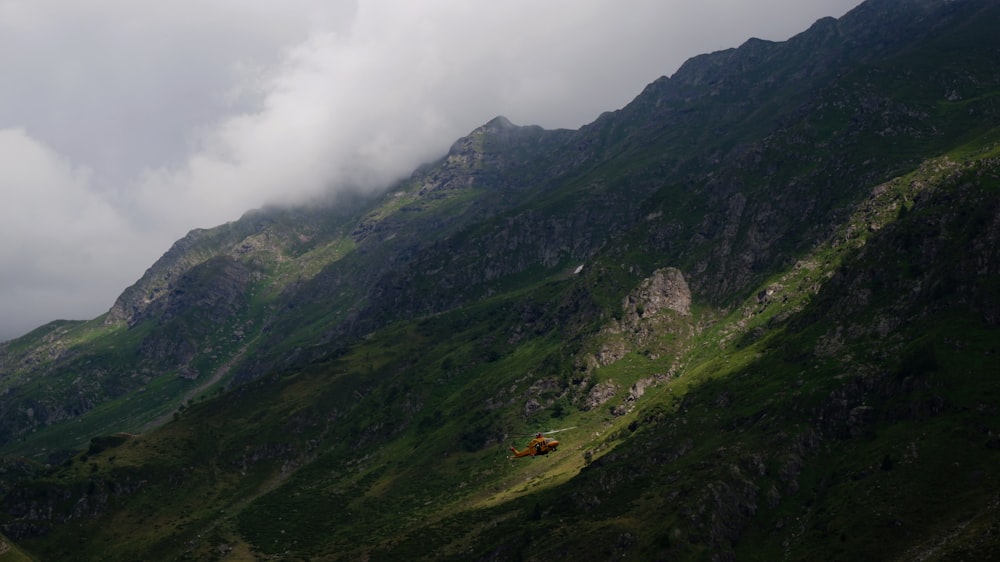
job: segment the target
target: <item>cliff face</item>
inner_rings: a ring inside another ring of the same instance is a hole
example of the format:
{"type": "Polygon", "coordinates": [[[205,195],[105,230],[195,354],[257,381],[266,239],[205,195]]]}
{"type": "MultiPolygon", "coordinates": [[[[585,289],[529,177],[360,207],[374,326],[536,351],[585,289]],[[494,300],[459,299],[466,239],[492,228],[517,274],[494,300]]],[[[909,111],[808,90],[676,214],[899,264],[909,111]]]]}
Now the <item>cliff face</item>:
{"type": "Polygon", "coordinates": [[[83,559],[112,555],[122,559],[218,557],[233,550],[320,559],[778,559],[911,559],[940,552],[984,554],[995,544],[999,410],[995,388],[1000,297],[1000,78],[999,7],[989,1],[872,0],[838,20],[824,19],[785,43],[751,40],[738,48],[693,58],[672,77],[655,80],[631,104],[573,132],[519,126],[500,116],[458,140],[440,160],[423,166],[380,198],[327,208],[262,210],[178,241],[103,317],[89,323],[54,323],[0,349],[0,444],[55,466],[0,474],[0,530],[47,558],[57,559],[71,548],[83,559]],[[506,445],[522,432],[563,429],[560,453],[517,465],[504,459],[506,445]],[[173,418],[156,432],[91,439],[173,418]]]}

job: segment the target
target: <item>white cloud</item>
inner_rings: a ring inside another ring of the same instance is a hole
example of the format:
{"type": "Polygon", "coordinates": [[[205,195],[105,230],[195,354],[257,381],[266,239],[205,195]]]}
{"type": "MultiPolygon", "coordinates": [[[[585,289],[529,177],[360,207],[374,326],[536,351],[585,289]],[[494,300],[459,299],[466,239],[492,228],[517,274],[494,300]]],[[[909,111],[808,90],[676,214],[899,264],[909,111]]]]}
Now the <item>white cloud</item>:
{"type": "Polygon", "coordinates": [[[148,255],[152,244],[162,244],[163,240],[138,240],[127,235],[135,229],[109,202],[92,190],[89,171],[71,164],[21,129],[2,129],[0,133],[0,186],[4,201],[0,211],[0,306],[4,316],[0,335],[13,335],[12,330],[24,331],[40,324],[40,319],[94,316],[94,303],[89,299],[93,286],[124,288],[143,271],[137,259],[148,255]]]}
{"type": "Polygon", "coordinates": [[[859,0],[707,0],[696,3],[668,0],[582,2],[566,0],[483,2],[374,0],[344,1],[183,0],[155,3],[113,0],[0,0],[0,129],[4,130],[0,175],[5,241],[0,257],[0,340],[59,316],[93,317],[107,309],[119,292],[190,228],[215,226],[269,202],[300,202],[344,187],[377,189],[444,151],[458,137],[500,113],[517,123],[578,128],[604,111],[620,108],[659,75],[671,73],[689,56],[738,45],[751,36],[780,40],[806,28],[819,16],[840,16],[859,0]],[[25,237],[30,228],[46,232],[25,237]]]}

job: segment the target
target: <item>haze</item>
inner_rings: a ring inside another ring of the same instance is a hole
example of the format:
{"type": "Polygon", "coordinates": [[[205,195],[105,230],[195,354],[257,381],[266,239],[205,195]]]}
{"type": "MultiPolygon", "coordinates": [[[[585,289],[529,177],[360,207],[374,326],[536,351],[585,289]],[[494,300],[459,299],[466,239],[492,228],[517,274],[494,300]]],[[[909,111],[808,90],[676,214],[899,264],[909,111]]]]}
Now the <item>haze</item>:
{"type": "Polygon", "coordinates": [[[287,0],[283,2],[182,0],[155,3],[126,0],[0,0],[0,195],[0,341],[15,337],[56,318],[92,319],[107,310],[119,294],[189,229],[217,226],[265,204],[303,204],[345,189],[381,190],[420,164],[443,154],[454,140],[499,114],[521,124],[576,128],[628,103],[650,81],[673,72],[690,56],[737,46],[751,37],[783,41],[825,16],[841,17],[859,0],[645,0],[586,2],[564,0],[483,2],[287,0]]]}

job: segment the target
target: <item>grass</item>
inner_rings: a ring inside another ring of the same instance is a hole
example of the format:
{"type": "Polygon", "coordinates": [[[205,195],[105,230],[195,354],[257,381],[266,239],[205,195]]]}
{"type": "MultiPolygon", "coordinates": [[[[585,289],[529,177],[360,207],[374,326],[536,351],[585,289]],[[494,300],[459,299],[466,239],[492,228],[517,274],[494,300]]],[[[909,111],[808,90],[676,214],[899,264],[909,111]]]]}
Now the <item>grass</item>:
{"type": "MultiPolygon", "coordinates": [[[[148,363],[144,391],[98,404],[72,424],[31,435],[11,452],[74,446],[86,449],[58,466],[3,478],[19,492],[5,498],[3,524],[26,503],[74,518],[34,521],[53,532],[20,545],[45,559],[243,558],[398,559],[915,559],[948,542],[948,554],[977,558],[996,542],[1000,423],[996,412],[997,332],[981,312],[997,309],[996,275],[974,276],[994,254],[982,246],[995,211],[997,131],[967,114],[993,108],[995,92],[983,90],[959,102],[941,102],[939,84],[909,86],[920,57],[906,53],[891,64],[863,67],[845,78],[860,86],[827,89],[805,104],[841,103],[812,116],[790,115],[754,147],[739,144],[760,134],[763,120],[747,119],[742,132],[710,143],[727,157],[714,176],[692,181],[675,171],[696,168],[688,152],[671,153],[686,129],[663,127],[664,143],[643,144],[638,122],[607,130],[576,177],[485,197],[495,210],[471,207],[493,184],[418,201],[414,183],[367,218],[398,229],[378,247],[353,238],[351,220],[295,226],[296,239],[272,244],[265,234],[231,236],[263,247],[254,264],[266,281],[247,287],[249,302],[227,322],[206,329],[195,312],[169,327],[176,339],[191,338],[214,351],[193,364],[206,374],[245,357],[263,374],[220,395],[189,401],[170,423],[142,435],[115,434],[116,429],[171,411],[198,384],[148,363]],[[452,235],[444,250],[413,255],[397,281],[405,288],[448,293],[434,284],[457,255],[473,270],[495,256],[537,264],[470,283],[452,310],[433,302],[413,303],[417,319],[386,309],[364,339],[341,338],[329,326],[352,311],[365,311],[367,288],[347,281],[368,266],[365,250],[381,259],[431,222],[452,235]],[[667,312],[644,321],[645,334],[622,332],[622,299],[657,268],[679,265],[698,289],[690,317],[667,312]],[[567,216],[587,218],[567,240],[585,239],[600,228],[615,227],[604,248],[562,249],[544,266],[530,255],[541,247],[503,235],[503,226],[546,227],[567,216]],[[542,458],[509,460],[506,447],[528,441],[518,434],[567,427],[559,451],[542,458]],[[732,257],[753,250],[771,261],[747,268],[731,293],[711,285],[730,261],[718,248],[729,243],[732,257]],[[589,410],[584,399],[601,382],[617,385],[616,396],[589,410]],[[625,403],[631,384],[668,373],[640,399],[625,403]],[[801,148],[819,139],[838,158],[820,161],[801,148]],[[300,282],[313,301],[282,300],[281,292],[300,282]],[[855,189],[895,171],[907,171],[866,194],[855,189]],[[599,363],[593,358],[604,347],[623,350],[620,359],[599,363]],[[264,322],[278,309],[297,307],[275,325],[264,322]],[[512,244],[486,255],[493,234],[512,244]],[[517,194],[535,215],[503,199],[517,194]],[[645,216],[633,230],[618,219],[645,216]],[[773,210],[775,230],[759,229],[773,210]],[[902,140],[888,128],[913,128],[902,140]]],[[[129,352],[158,329],[150,323],[112,333],[95,324],[54,323],[7,347],[18,354],[59,336],[124,378],[134,371],[129,352]]],[[[212,289],[212,274],[226,271],[224,260],[200,266],[190,288],[212,289]]],[[[496,182],[541,175],[535,167],[496,182]]],[[[797,90],[767,103],[799,99],[797,90]]]]}
{"type": "Polygon", "coordinates": [[[327,358],[252,382],[226,395],[192,403],[175,421],[148,435],[108,441],[37,483],[39,492],[66,487],[81,495],[85,481],[111,491],[110,482],[146,482],[134,492],[109,496],[116,509],[59,527],[45,542],[27,540],[24,545],[48,558],[61,556],[72,536],[87,536],[73,547],[82,558],[94,558],[111,544],[125,557],[156,551],[166,556],[221,557],[223,551],[278,556],[289,550],[302,557],[394,559],[434,556],[455,560],[494,551],[529,557],[633,554],[698,558],[729,548],[741,559],[893,557],[914,548],[913,537],[990,527],[988,497],[998,489],[988,431],[1000,432],[989,409],[996,332],[962,314],[927,316],[885,343],[846,329],[839,356],[812,353],[841,325],[870,322],[878,311],[850,319],[831,311],[839,298],[823,292],[833,273],[857,266],[853,253],[880,243],[889,222],[925,220],[922,207],[902,217],[890,207],[911,195],[892,191],[907,182],[896,182],[876,198],[880,213],[863,212],[798,266],[766,278],[760,288],[779,287],[764,304],[755,295],[727,312],[697,305],[692,318],[662,317],[668,327],[699,326],[698,330],[662,331],[647,347],[683,353],[680,359],[634,349],[618,361],[591,371],[593,382],[614,381],[621,389],[612,401],[587,412],[560,396],[572,383],[562,356],[570,349],[584,351],[608,335],[596,330],[569,347],[558,327],[510,343],[511,329],[526,305],[565,298],[587,275],[540,283],[459,310],[391,326],[327,358]],[[543,458],[508,461],[505,448],[516,433],[573,426],[558,452],[543,458]],[[611,415],[635,381],[679,366],[677,377],[647,391],[631,413],[611,415]],[[867,391],[865,372],[852,370],[889,347],[897,353],[867,391]],[[857,387],[845,410],[830,409],[830,396],[857,387]],[[872,417],[853,424],[847,414],[858,406],[872,407],[872,417]],[[908,379],[919,383],[900,395],[879,391],[908,379]],[[738,540],[711,543],[712,528],[729,530],[738,540]],[[533,397],[543,408],[529,415],[523,407],[533,397]],[[720,494],[735,506],[730,512],[713,494],[720,494]],[[879,222],[878,230],[857,228],[879,222]]]}
{"type": "Polygon", "coordinates": [[[33,562],[33,558],[23,551],[14,543],[0,533],[0,562],[33,562]]]}

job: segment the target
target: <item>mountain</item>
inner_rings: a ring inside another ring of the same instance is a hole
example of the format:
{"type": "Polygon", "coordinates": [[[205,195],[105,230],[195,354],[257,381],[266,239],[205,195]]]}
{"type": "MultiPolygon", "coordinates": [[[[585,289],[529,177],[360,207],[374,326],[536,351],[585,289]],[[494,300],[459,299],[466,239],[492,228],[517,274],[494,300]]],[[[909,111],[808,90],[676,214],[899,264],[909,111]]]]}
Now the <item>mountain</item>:
{"type": "Polygon", "coordinates": [[[784,43],[758,40],[689,60],[672,76],[654,80],[629,104],[577,130],[544,130],[496,117],[374,200],[351,196],[326,207],[261,209],[214,229],[193,231],[176,243],[100,317],[87,322],[53,322],[0,347],[0,547],[42,560],[413,560],[608,560],[989,560],[1000,551],[1000,330],[1000,5],[984,0],[870,0],[839,19],[826,18],[784,43]],[[560,430],[558,451],[537,458],[509,459],[509,448],[549,429],[560,430]]]}

